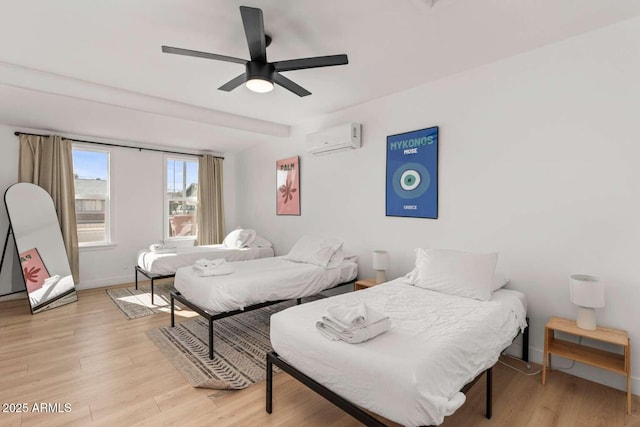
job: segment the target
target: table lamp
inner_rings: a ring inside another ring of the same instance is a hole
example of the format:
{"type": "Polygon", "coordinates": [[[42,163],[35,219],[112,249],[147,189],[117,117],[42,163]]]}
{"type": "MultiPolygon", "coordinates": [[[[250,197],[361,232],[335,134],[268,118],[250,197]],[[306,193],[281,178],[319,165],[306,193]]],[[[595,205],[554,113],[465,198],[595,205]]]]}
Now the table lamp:
{"type": "Polygon", "coordinates": [[[605,303],[604,294],[604,284],[596,277],[588,275],[572,275],[570,278],[570,298],[572,302],[578,306],[576,323],[579,328],[587,330],[596,330],[596,326],[595,307],[604,307],[605,303]]]}
{"type": "Polygon", "coordinates": [[[386,281],[385,270],[387,269],[388,259],[388,255],[387,251],[379,250],[373,251],[373,263],[372,261],[373,268],[376,272],[376,284],[382,283],[386,281]]]}

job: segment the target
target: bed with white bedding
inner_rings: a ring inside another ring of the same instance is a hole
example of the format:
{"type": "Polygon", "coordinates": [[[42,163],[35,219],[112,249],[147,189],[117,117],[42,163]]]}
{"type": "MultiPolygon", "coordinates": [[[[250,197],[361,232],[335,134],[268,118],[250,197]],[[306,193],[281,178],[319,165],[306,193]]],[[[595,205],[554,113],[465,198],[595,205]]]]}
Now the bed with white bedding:
{"type": "Polygon", "coordinates": [[[231,263],[234,271],[232,274],[208,277],[202,277],[196,274],[191,267],[182,267],[177,270],[174,281],[174,287],[186,299],[196,303],[203,309],[213,314],[245,309],[245,307],[270,301],[286,300],[311,296],[342,283],[353,281],[357,274],[357,264],[351,260],[344,261],[334,268],[324,268],[313,264],[290,261],[281,256],[248,261],[231,263]]]}
{"type": "Polygon", "coordinates": [[[338,245],[328,244],[320,239],[311,240],[302,238],[288,255],[284,256],[229,263],[233,272],[231,274],[203,277],[197,274],[192,267],[181,267],[175,273],[174,286],[178,292],[171,293],[171,325],[175,326],[175,299],[209,320],[209,358],[213,359],[213,321],[232,315],[288,300],[295,299],[300,303],[301,298],[316,295],[325,290],[339,286],[353,283],[357,276],[358,268],[355,256],[344,256],[341,249],[342,243],[338,245]]]}
{"type": "Polygon", "coordinates": [[[358,408],[363,408],[398,423],[409,426],[440,424],[445,416],[450,415],[464,403],[465,397],[460,390],[496,363],[500,354],[526,326],[526,298],[521,292],[503,289],[493,292],[488,301],[437,292],[415,286],[405,277],[367,289],[293,307],[273,315],[271,319],[271,340],[274,352],[270,354],[267,370],[267,411],[271,413],[271,362],[282,368],[281,361],[295,372],[287,371],[316,391],[321,392],[304,380],[317,383],[338,396],[337,400],[321,393],[335,403],[341,398],[368,417],[364,423],[374,425],[385,425],[358,408]],[[392,326],[388,331],[368,341],[358,344],[327,340],[316,329],[316,323],[327,311],[328,305],[351,304],[363,301],[368,307],[389,316],[392,326]]]}
{"type": "Polygon", "coordinates": [[[154,304],[154,284],[156,280],[174,277],[176,270],[181,267],[191,265],[202,259],[212,260],[221,259],[231,262],[242,261],[275,256],[271,242],[256,234],[255,230],[238,227],[228,234],[221,244],[190,246],[168,246],[161,244],[151,244],[148,249],[139,251],[137,257],[137,264],[135,268],[135,289],[138,289],[138,275],[141,274],[150,280],[151,290],[151,303],[154,304]]]}
{"type": "Polygon", "coordinates": [[[466,398],[459,390],[478,375],[495,364],[500,354],[526,325],[522,293],[510,290],[497,290],[489,301],[482,301],[421,289],[397,280],[368,289],[296,306],[271,316],[271,343],[277,355],[303,373],[339,395],[357,405],[398,423],[409,426],[439,424],[463,404],[466,398]],[[389,331],[369,341],[356,345],[338,341],[329,341],[318,333],[315,325],[325,312],[328,305],[360,301],[390,317],[392,326],[389,331]]]}
{"type": "Polygon", "coordinates": [[[217,244],[213,245],[206,245],[187,247],[182,247],[154,250],[149,249],[138,251],[137,264],[141,269],[150,274],[157,275],[173,275],[178,268],[189,265],[193,265],[198,259],[214,259],[223,258],[230,262],[249,260],[274,256],[274,249],[270,246],[253,246],[238,248],[229,248],[222,244],[217,244]]]}

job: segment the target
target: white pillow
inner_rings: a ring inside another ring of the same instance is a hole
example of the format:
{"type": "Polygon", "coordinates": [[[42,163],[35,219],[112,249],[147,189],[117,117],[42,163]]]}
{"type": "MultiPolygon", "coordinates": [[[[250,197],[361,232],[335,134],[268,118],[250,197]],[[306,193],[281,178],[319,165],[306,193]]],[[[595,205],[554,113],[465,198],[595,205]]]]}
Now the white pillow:
{"type": "Polygon", "coordinates": [[[493,288],[493,280],[498,253],[478,254],[451,250],[421,249],[416,249],[416,267],[412,278],[415,286],[443,293],[482,300],[489,301],[493,288]]]}
{"type": "Polygon", "coordinates": [[[337,240],[308,236],[304,236],[299,239],[285,258],[291,261],[298,262],[308,263],[320,266],[326,268],[335,252],[342,247],[342,242],[337,240]]]}
{"type": "Polygon", "coordinates": [[[255,230],[249,229],[237,228],[226,236],[223,242],[223,245],[229,248],[240,248],[248,246],[253,242],[256,236],[255,230]]]}
{"type": "Polygon", "coordinates": [[[326,267],[327,269],[331,269],[339,267],[342,263],[344,259],[344,255],[342,247],[339,247],[334,253],[331,257],[326,267]]]}
{"type": "Polygon", "coordinates": [[[492,291],[495,291],[505,286],[510,283],[510,279],[509,279],[502,274],[498,273],[495,273],[492,282],[492,291]]]}
{"type": "Polygon", "coordinates": [[[357,263],[358,257],[356,254],[345,252],[343,258],[343,262],[348,262],[357,263]]]}
{"type": "Polygon", "coordinates": [[[255,238],[251,244],[251,246],[264,247],[271,247],[273,246],[271,242],[264,238],[256,234],[255,238]]]}

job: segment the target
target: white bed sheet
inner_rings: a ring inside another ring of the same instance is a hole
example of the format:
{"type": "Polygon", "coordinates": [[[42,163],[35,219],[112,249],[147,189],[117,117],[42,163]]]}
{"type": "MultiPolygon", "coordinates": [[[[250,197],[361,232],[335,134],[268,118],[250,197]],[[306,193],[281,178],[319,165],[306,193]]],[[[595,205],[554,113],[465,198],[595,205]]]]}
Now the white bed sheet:
{"type": "Polygon", "coordinates": [[[269,301],[285,300],[314,295],[324,290],[353,279],[357,276],[357,264],[353,262],[344,262],[334,269],[327,269],[311,264],[289,261],[281,257],[274,257],[231,263],[235,272],[228,275],[202,277],[194,274],[192,267],[182,267],[177,270],[174,281],[174,287],[188,300],[212,313],[219,313],[242,309],[247,306],[269,301]]]}
{"type": "Polygon", "coordinates": [[[453,413],[464,403],[465,397],[459,390],[481,372],[495,364],[500,354],[526,324],[526,313],[521,300],[525,294],[511,290],[494,291],[491,301],[481,301],[434,292],[403,283],[402,278],[375,287],[293,307],[271,316],[271,340],[274,350],[285,360],[302,372],[353,403],[401,424],[409,426],[441,424],[445,416],[453,413]],[[365,302],[368,306],[389,316],[392,324],[391,329],[371,340],[360,344],[352,344],[325,339],[316,329],[315,324],[332,304],[365,302]]]}
{"type": "Polygon", "coordinates": [[[274,251],[272,247],[252,247],[232,249],[220,244],[214,245],[206,245],[181,248],[174,248],[173,252],[143,250],[138,253],[138,266],[150,273],[154,274],[163,275],[174,274],[178,268],[185,266],[194,264],[198,259],[214,259],[223,258],[230,262],[239,261],[243,261],[274,256],[274,251]]]}
{"type": "Polygon", "coordinates": [[[30,302],[32,307],[42,304],[49,300],[64,293],[69,291],[75,287],[72,275],[62,277],[58,282],[48,286],[43,286],[35,291],[29,293],[30,302]]]}

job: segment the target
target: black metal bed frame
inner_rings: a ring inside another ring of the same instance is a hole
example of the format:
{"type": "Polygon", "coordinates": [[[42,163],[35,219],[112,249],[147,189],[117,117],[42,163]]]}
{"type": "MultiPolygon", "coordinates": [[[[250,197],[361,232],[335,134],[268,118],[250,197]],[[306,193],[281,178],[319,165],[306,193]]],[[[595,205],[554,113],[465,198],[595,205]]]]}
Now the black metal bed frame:
{"type": "MultiPolygon", "coordinates": [[[[337,406],[364,424],[369,427],[387,427],[387,425],[349,401],[314,380],[301,372],[285,361],[275,352],[269,352],[266,356],[266,412],[272,414],[273,365],[275,365],[295,378],[299,381],[337,406]]],[[[492,415],[492,400],[493,366],[482,372],[463,388],[461,392],[465,393],[481,378],[482,374],[486,372],[487,379],[486,384],[486,402],[485,415],[487,419],[491,419],[492,415]]]]}
{"type": "MultiPolygon", "coordinates": [[[[188,300],[187,300],[179,291],[171,292],[171,327],[175,327],[175,300],[177,300],[184,305],[197,313],[208,321],[209,349],[209,359],[213,360],[214,349],[213,332],[213,321],[221,319],[245,312],[251,311],[272,305],[284,302],[289,300],[283,300],[269,301],[248,306],[241,310],[236,310],[214,314],[208,311],[194,303],[188,300]]],[[[322,292],[326,291],[330,289],[335,289],[342,286],[352,285],[355,283],[356,279],[346,282],[340,283],[334,287],[323,290],[322,292]]],[[[302,298],[296,298],[296,304],[301,304],[302,298]]]]}
{"type": "MultiPolygon", "coordinates": [[[[369,427],[386,427],[388,426],[359,407],[324,386],[298,370],[280,357],[274,350],[266,354],[266,401],[265,408],[267,413],[272,414],[273,378],[273,365],[275,365],[344,411],[369,427]]],[[[491,420],[492,412],[493,366],[477,375],[470,383],[465,385],[461,391],[466,394],[469,389],[479,380],[482,374],[486,372],[486,398],[485,417],[491,420]]],[[[527,325],[522,333],[523,337],[522,346],[522,360],[528,363],[529,331],[528,325],[529,319],[527,316],[527,325]]]]}
{"type": "Polygon", "coordinates": [[[138,273],[140,273],[149,279],[151,284],[151,304],[154,305],[154,281],[167,278],[171,278],[175,277],[175,273],[164,275],[156,274],[148,272],[139,266],[137,264],[135,267],[135,289],[138,290],[138,273]]]}

